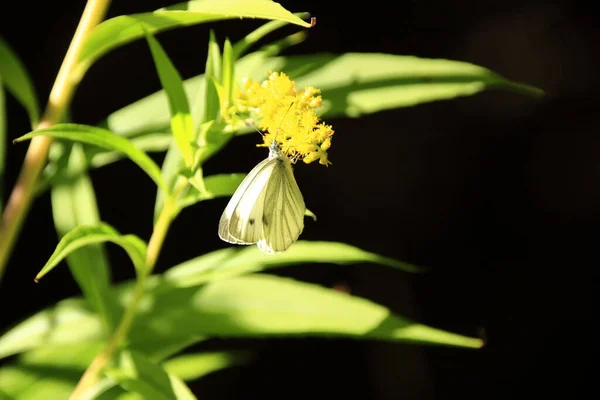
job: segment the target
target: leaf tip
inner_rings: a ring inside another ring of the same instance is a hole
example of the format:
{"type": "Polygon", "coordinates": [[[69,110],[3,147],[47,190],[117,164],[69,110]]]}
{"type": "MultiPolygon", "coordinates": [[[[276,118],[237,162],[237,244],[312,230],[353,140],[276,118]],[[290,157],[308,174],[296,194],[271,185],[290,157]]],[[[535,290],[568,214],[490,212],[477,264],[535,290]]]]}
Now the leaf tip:
{"type": "Polygon", "coordinates": [[[310,27],[308,28],[312,28],[312,27],[316,26],[316,17],[311,17],[310,22],[310,27]]]}

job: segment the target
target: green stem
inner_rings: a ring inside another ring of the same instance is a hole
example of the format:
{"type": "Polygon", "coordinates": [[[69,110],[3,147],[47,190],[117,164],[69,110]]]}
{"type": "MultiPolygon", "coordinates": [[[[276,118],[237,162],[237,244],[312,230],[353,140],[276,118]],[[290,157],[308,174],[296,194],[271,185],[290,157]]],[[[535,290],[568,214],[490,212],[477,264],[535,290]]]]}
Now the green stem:
{"type": "Polygon", "coordinates": [[[136,314],[138,305],[143,296],[148,276],[150,276],[154,268],[167,233],[171,223],[176,213],[176,208],[171,194],[165,201],[163,208],[157,220],[147,248],[145,268],[143,272],[138,276],[130,302],[124,312],[120,322],[117,328],[109,340],[106,346],[95,358],[85,371],[68,400],[73,400],[80,399],[88,389],[94,385],[98,380],[99,374],[112,358],[119,346],[127,337],[136,314]]]}
{"type": "MultiPolygon", "coordinates": [[[[33,139],[30,144],[19,176],[4,210],[0,224],[0,281],[7,266],[8,259],[33,199],[38,178],[47,161],[48,152],[52,139],[47,136],[40,136],[33,139]]],[[[110,0],[88,0],[77,28],[58,73],[50,94],[45,111],[36,129],[47,128],[59,122],[72,100],[74,92],[80,81],[73,77],[78,65],[78,57],[92,29],[102,21],[110,3],[110,0]]]]}

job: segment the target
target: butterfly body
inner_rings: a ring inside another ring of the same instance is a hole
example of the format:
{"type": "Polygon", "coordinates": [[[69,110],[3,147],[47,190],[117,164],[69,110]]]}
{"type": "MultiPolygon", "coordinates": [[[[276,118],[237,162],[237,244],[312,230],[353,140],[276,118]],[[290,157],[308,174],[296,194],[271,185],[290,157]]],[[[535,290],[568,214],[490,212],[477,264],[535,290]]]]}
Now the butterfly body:
{"type": "Polygon", "coordinates": [[[252,169],[236,190],[224,211],[219,222],[218,234],[221,239],[229,243],[244,245],[256,244],[261,251],[268,254],[280,253],[288,249],[298,238],[304,228],[304,215],[306,208],[302,195],[294,177],[290,159],[282,153],[276,141],[272,141],[269,147],[269,156],[252,169]]]}

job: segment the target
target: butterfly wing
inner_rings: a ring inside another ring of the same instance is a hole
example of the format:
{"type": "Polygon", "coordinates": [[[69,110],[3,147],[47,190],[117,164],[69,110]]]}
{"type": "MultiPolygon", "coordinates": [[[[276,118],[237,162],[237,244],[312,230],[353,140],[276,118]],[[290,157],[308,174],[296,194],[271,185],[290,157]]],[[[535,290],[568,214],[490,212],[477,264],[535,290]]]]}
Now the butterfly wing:
{"type": "Polygon", "coordinates": [[[267,186],[276,165],[276,160],[267,158],[260,163],[249,173],[236,190],[224,211],[219,222],[219,227],[218,232],[221,239],[227,242],[235,244],[252,244],[257,242],[263,235],[263,227],[262,220],[264,201],[267,186]]]}
{"type": "Polygon", "coordinates": [[[304,215],[306,208],[301,192],[294,177],[290,161],[284,154],[272,160],[276,162],[265,191],[264,206],[262,216],[263,236],[257,243],[260,250],[269,254],[282,252],[286,250],[297,240],[304,227],[304,215]]]}

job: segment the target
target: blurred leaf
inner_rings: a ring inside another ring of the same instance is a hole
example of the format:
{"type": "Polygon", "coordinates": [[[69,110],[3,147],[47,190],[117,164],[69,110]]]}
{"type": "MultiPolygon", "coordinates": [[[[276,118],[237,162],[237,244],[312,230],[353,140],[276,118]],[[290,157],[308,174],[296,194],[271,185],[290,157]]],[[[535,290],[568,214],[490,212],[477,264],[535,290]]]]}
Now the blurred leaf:
{"type": "Polygon", "coordinates": [[[187,194],[182,198],[178,205],[181,209],[192,205],[200,201],[226,196],[230,196],[237,188],[247,174],[239,173],[234,173],[232,174],[219,174],[205,177],[204,180],[205,186],[207,190],[206,193],[201,193],[195,188],[191,187],[187,194]]]}
{"type": "Polygon", "coordinates": [[[343,243],[333,242],[317,242],[300,240],[293,244],[286,252],[272,255],[263,254],[256,246],[241,247],[232,247],[212,252],[190,260],[169,269],[164,275],[166,280],[172,284],[178,286],[194,285],[264,270],[292,265],[310,263],[326,263],[342,265],[361,263],[374,263],[387,266],[408,272],[423,272],[424,269],[354,247],[343,243]]]}
{"type": "Polygon", "coordinates": [[[219,98],[213,81],[220,82],[222,73],[221,64],[221,58],[220,49],[213,30],[211,29],[208,47],[208,54],[206,64],[204,79],[208,81],[209,85],[204,85],[205,90],[204,95],[204,113],[200,122],[203,123],[217,119],[219,111],[219,98]]]}
{"type": "MultiPolygon", "coordinates": [[[[100,126],[106,128],[119,135],[127,137],[132,137],[136,135],[168,130],[170,117],[167,97],[165,93],[161,90],[112,113],[107,119],[101,122],[100,126]]],[[[235,67],[237,71],[255,70],[267,58],[267,54],[276,56],[284,47],[275,43],[267,46],[268,50],[255,52],[242,59],[238,59],[248,46],[255,43],[268,33],[287,24],[281,21],[271,21],[252,32],[233,47],[237,59],[235,67]]],[[[184,89],[188,98],[194,98],[192,109],[193,120],[200,124],[211,120],[218,115],[216,110],[210,111],[205,110],[205,104],[216,105],[216,89],[205,88],[205,74],[184,80],[184,89]],[[205,94],[205,90],[214,90],[212,95],[205,94]]],[[[215,37],[215,42],[209,42],[209,52],[206,69],[209,82],[213,76],[220,77],[220,68],[221,64],[219,48],[215,37]],[[212,73],[208,70],[212,68],[212,73]]],[[[168,145],[162,149],[168,149],[168,145]]],[[[298,36],[295,33],[292,37],[298,36]]],[[[307,14],[297,14],[302,16],[307,14]]]]}
{"type": "MultiPolygon", "coordinates": [[[[264,52],[255,52],[239,60],[235,67],[237,80],[247,77],[260,81],[264,80],[268,71],[283,71],[296,81],[296,88],[311,86],[321,89],[324,107],[316,110],[328,117],[348,116],[355,117],[389,109],[405,107],[463,96],[473,95],[487,89],[501,89],[532,96],[539,96],[543,94],[542,90],[528,85],[511,81],[485,68],[463,62],[438,59],[423,59],[415,57],[376,53],[317,54],[280,57],[266,57],[264,52]]],[[[111,130],[125,136],[138,133],[164,130],[170,124],[163,92],[157,92],[109,115],[107,123],[111,130]],[[141,115],[152,115],[152,120],[141,121],[141,115]]],[[[191,88],[204,83],[203,76],[199,75],[184,81],[184,87],[191,88]]],[[[254,132],[249,129],[245,132],[254,132]]]]}
{"type": "Polygon", "coordinates": [[[311,336],[328,337],[350,337],[360,339],[372,339],[475,348],[482,347],[482,341],[477,338],[467,337],[419,324],[392,313],[389,309],[365,299],[316,285],[279,277],[259,274],[252,274],[212,282],[208,284],[185,287],[173,287],[168,280],[152,291],[148,299],[154,306],[140,311],[133,323],[131,337],[156,335],[166,337],[173,334],[180,336],[184,334],[218,337],[311,336]]]}
{"type": "Polygon", "coordinates": [[[90,310],[81,299],[66,299],[26,319],[10,329],[0,337],[0,358],[38,348],[53,348],[60,344],[71,344],[102,339],[104,333],[102,324],[96,313],[90,310]]]}
{"type": "Polygon", "coordinates": [[[149,156],[134,146],[130,141],[111,132],[100,128],[85,125],[75,124],[58,124],[49,128],[36,130],[20,137],[14,140],[14,142],[19,142],[30,139],[37,136],[45,135],[56,138],[65,139],[101,147],[106,149],[120,151],[126,155],[149,175],[162,190],[168,192],[167,186],[161,176],[159,168],[149,156]]]}
{"type": "Polygon", "coordinates": [[[145,32],[154,33],[174,28],[222,20],[244,18],[257,18],[271,20],[279,20],[309,28],[310,24],[293,15],[278,3],[268,0],[201,0],[181,3],[151,12],[119,16],[105,21],[95,28],[83,47],[79,59],[84,68],[110,50],[144,36],[145,32]]]}
{"type": "Polygon", "coordinates": [[[235,72],[234,68],[236,60],[234,56],[231,42],[226,38],[223,51],[223,58],[222,75],[221,84],[224,89],[224,101],[222,102],[221,111],[223,114],[227,110],[232,103],[234,86],[235,84],[235,72]]]}
{"type": "MultiPolygon", "coordinates": [[[[168,184],[168,189],[172,190],[177,180],[179,171],[182,164],[182,157],[175,141],[172,141],[169,147],[163,162],[161,172],[162,179],[168,184]]],[[[159,188],[156,193],[154,212],[154,221],[156,221],[162,210],[165,198],[167,196],[167,192],[163,191],[159,188]]]]}
{"type": "MultiPolygon", "coordinates": [[[[171,133],[153,133],[131,138],[130,141],[135,147],[144,152],[162,152],[166,150],[172,141],[172,137],[171,133]]],[[[101,167],[120,160],[127,157],[122,153],[117,151],[104,151],[104,149],[100,149],[102,151],[90,152],[88,150],[90,160],[90,167],[96,168],[101,167]]],[[[90,147],[90,149],[99,149],[96,147],[90,147]]]]}
{"type": "Polygon", "coordinates": [[[0,388],[5,392],[9,399],[20,400],[40,399],[39,400],[68,398],[85,369],[105,343],[98,341],[93,342],[77,343],[42,347],[21,355],[15,362],[0,368],[0,388]]]}
{"type": "Polygon", "coordinates": [[[191,391],[180,378],[167,373],[162,367],[154,363],[138,352],[125,350],[121,352],[119,366],[118,368],[109,369],[106,373],[109,377],[118,382],[120,386],[131,392],[135,392],[141,395],[147,400],[165,400],[169,399],[178,400],[191,400],[196,398],[191,391]]]}
{"type": "MultiPolygon", "coordinates": [[[[130,346],[157,360],[209,336],[250,337],[277,335],[354,337],[358,339],[372,339],[396,341],[415,341],[425,343],[479,348],[482,344],[480,339],[461,336],[409,321],[386,308],[364,299],[314,285],[261,275],[238,276],[268,268],[282,267],[290,263],[316,262],[346,264],[361,262],[381,263],[396,268],[406,269],[405,264],[366,252],[341,243],[311,242],[298,241],[287,252],[267,258],[254,247],[242,249],[228,248],[207,254],[169,269],[165,274],[149,277],[130,338],[130,346]],[[167,351],[159,347],[167,342],[167,351]]],[[[29,318],[0,337],[0,357],[55,343],[74,343],[95,338],[101,335],[99,319],[79,300],[68,300],[60,303],[29,318]]],[[[134,284],[126,282],[115,287],[114,297],[122,304],[126,304],[134,284]]]]}
{"type": "Polygon", "coordinates": [[[0,75],[0,214],[3,210],[4,206],[4,176],[5,168],[6,146],[6,113],[5,104],[4,89],[2,81],[2,77],[0,75]]]}
{"type": "Polygon", "coordinates": [[[39,116],[38,102],[31,79],[23,63],[6,42],[0,36],[0,77],[5,87],[27,111],[32,128],[39,122],[39,116]]]}
{"type": "Polygon", "coordinates": [[[191,144],[194,134],[193,130],[194,126],[188,103],[187,97],[183,88],[182,80],[177,70],[159,43],[150,33],[146,36],[159,77],[161,84],[167,95],[169,102],[171,117],[171,131],[186,164],[189,168],[193,163],[193,156],[191,144]]]}
{"type": "MultiPolygon", "coordinates": [[[[233,59],[237,60],[248,51],[251,46],[255,44],[269,34],[287,25],[288,22],[276,20],[274,21],[269,21],[245,36],[244,38],[234,44],[232,49],[233,59]]],[[[306,20],[310,17],[310,13],[295,13],[293,14],[302,20],[306,20]]]]}
{"type": "Polygon", "coordinates": [[[182,354],[163,362],[163,367],[168,373],[176,376],[185,381],[190,381],[195,380],[216,371],[233,366],[246,364],[249,358],[249,353],[245,351],[232,351],[228,352],[194,353],[182,354]]]}
{"type": "Polygon", "coordinates": [[[133,263],[138,273],[143,272],[145,266],[146,246],[145,242],[134,235],[122,235],[109,225],[102,223],[91,226],[79,226],[64,235],[61,239],[52,255],[36,277],[36,281],[40,279],[55,267],[68,255],[74,251],[86,245],[107,242],[111,242],[120,246],[127,252],[133,263]]]}
{"type": "MultiPolygon", "coordinates": [[[[54,223],[59,239],[77,227],[83,225],[93,225],[99,223],[100,219],[94,189],[88,175],[85,171],[86,165],[86,159],[81,144],[74,144],[70,152],[65,154],[62,170],[64,174],[72,174],[71,179],[64,179],[53,186],[51,193],[52,208],[54,223]]],[[[110,280],[110,268],[103,244],[91,244],[67,254],[67,263],[85,298],[94,310],[99,313],[105,325],[106,332],[112,332],[118,317],[118,311],[117,304],[109,294],[110,280]]],[[[65,146],[65,144],[58,142],[54,142],[51,147],[65,146]]]]}
{"type": "Polygon", "coordinates": [[[348,53],[340,55],[328,54],[318,54],[273,58],[249,75],[256,79],[263,80],[267,71],[283,71],[296,81],[297,87],[313,86],[321,90],[325,108],[319,112],[329,117],[336,116],[356,117],[389,109],[412,106],[433,101],[443,100],[472,95],[487,89],[503,89],[531,96],[542,96],[544,91],[532,86],[511,81],[485,68],[465,62],[441,59],[432,59],[377,53],[348,53]]]}

